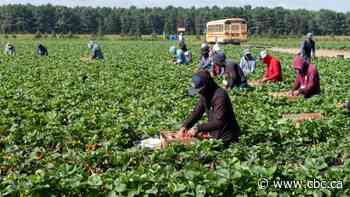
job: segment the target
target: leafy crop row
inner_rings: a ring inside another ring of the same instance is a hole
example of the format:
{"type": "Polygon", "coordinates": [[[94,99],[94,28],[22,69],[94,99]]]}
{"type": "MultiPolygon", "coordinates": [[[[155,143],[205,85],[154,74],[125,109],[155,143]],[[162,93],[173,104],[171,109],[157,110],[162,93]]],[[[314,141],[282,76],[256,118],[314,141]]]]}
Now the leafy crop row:
{"type": "MultiPolygon", "coordinates": [[[[29,40],[24,40],[17,44],[17,57],[6,57],[1,55],[0,76],[0,196],[106,196],[188,196],[287,195],[322,195],[345,196],[350,194],[350,121],[347,113],[335,107],[336,103],[349,99],[349,60],[320,59],[316,61],[321,77],[322,96],[308,100],[289,102],[285,99],[268,97],[268,92],[285,91],[290,89],[294,78],[294,72],[290,65],[292,56],[283,54],[274,54],[281,59],[283,66],[284,82],[280,84],[258,87],[254,91],[243,92],[231,91],[230,95],[242,132],[241,142],[224,150],[218,141],[199,142],[190,148],[179,145],[173,145],[164,150],[151,151],[134,148],[134,144],[140,139],[159,134],[160,130],[177,130],[196,102],[196,98],[186,97],[186,91],[190,77],[196,68],[195,63],[188,65],[169,65],[167,50],[171,42],[115,41],[101,42],[107,60],[99,62],[83,62],[78,59],[86,51],[86,40],[73,40],[47,41],[50,56],[46,58],[36,58],[33,52],[34,44],[29,40]],[[343,189],[325,189],[319,190],[307,189],[279,190],[272,188],[263,191],[258,188],[258,180],[264,177],[273,180],[343,180],[343,189]],[[282,120],[282,113],[319,112],[325,117],[319,121],[308,121],[296,127],[293,123],[282,120]]],[[[242,49],[234,46],[225,46],[225,51],[228,57],[238,60],[242,49]]],[[[259,64],[257,72],[251,78],[256,79],[262,75],[263,65],[259,64]]],[[[196,57],[199,45],[190,45],[196,57]]]]}

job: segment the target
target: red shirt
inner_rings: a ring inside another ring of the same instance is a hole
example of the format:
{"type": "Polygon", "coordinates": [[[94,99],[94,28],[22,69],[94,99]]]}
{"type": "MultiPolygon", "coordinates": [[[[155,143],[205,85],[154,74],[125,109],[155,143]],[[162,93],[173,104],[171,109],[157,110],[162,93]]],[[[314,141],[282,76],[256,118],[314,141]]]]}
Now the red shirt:
{"type": "Polygon", "coordinates": [[[267,65],[264,77],[269,81],[275,82],[280,81],[282,81],[282,74],[281,65],[279,61],[275,58],[269,55],[268,55],[264,58],[263,63],[267,65]]]}
{"type": "Polygon", "coordinates": [[[297,74],[293,89],[294,90],[301,90],[301,92],[306,98],[310,97],[314,95],[320,94],[320,81],[319,74],[315,65],[310,63],[306,74],[303,77],[301,74],[297,74]]]}

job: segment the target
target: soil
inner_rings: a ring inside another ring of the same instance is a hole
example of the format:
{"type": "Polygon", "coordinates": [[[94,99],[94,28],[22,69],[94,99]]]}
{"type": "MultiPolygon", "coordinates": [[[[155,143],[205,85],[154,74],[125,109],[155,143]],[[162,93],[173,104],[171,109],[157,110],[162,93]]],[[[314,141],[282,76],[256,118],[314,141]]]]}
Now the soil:
{"type": "MultiPolygon", "coordinates": [[[[350,51],[339,50],[327,49],[317,49],[316,52],[316,57],[331,57],[335,58],[339,55],[343,55],[345,59],[346,58],[350,58],[350,51]]],[[[288,53],[293,54],[297,54],[299,50],[298,48],[280,48],[274,47],[270,49],[273,51],[288,53]]]]}

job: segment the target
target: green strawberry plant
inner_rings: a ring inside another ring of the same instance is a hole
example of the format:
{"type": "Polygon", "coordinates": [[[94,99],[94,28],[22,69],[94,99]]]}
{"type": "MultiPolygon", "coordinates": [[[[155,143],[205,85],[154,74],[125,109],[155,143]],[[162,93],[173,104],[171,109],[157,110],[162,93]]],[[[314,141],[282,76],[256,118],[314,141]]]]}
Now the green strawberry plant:
{"type": "MultiPolygon", "coordinates": [[[[82,39],[68,40],[44,40],[50,52],[49,57],[38,58],[33,55],[34,45],[32,40],[18,39],[16,43],[18,54],[13,59],[0,55],[0,77],[0,196],[255,196],[259,195],[284,196],[307,195],[350,196],[350,122],[348,113],[336,107],[336,103],[349,100],[349,60],[327,59],[315,59],[321,78],[322,96],[308,100],[301,99],[291,102],[284,98],[272,98],[268,92],[289,91],[296,75],[291,65],[292,55],[280,53],[272,53],[281,60],[284,79],[282,83],[263,86],[245,92],[232,90],[229,94],[239,123],[242,129],[241,142],[224,149],[220,142],[214,140],[199,142],[190,147],[174,144],[163,150],[138,149],[135,144],[141,139],[157,135],[164,130],[176,131],[192,110],[198,98],[186,97],[191,76],[198,66],[196,61],[189,65],[172,65],[168,63],[169,58],[168,49],[173,43],[162,41],[122,41],[106,40],[100,41],[107,60],[94,62],[84,62],[78,58],[89,50],[85,49],[87,40],[82,39]],[[259,189],[258,182],[262,177],[271,180],[343,180],[343,188],[316,190],[299,188],[282,190],[273,188],[259,189]],[[281,118],[284,113],[299,113],[303,112],[320,112],[324,117],[318,121],[307,121],[298,126],[281,118]]],[[[241,47],[226,45],[223,49],[229,58],[238,61],[242,51],[241,47]]],[[[260,79],[265,69],[263,64],[258,63],[256,72],[249,79],[260,79]]],[[[188,43],[194,55],[194,60],[198,59],[199,43],[188,43]]],[[[254,56],[259,50],[253,49],[254,56]]],[[[277,45],[284,44],[276,40],[277,45]]]]}

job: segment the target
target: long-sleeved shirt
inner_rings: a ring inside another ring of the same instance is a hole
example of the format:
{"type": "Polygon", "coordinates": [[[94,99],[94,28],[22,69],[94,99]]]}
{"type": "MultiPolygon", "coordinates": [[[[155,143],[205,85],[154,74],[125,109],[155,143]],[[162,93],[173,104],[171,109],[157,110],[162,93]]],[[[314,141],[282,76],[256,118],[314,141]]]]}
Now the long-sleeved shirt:
{"type": "Polygon", "coordinates": [[[210,70],[212,67],[212,59],[208,56],[209,57],[201,56],[200,61],[198,66],[200,70],[201,69],[210,70]]]}
{"type": "Polygon", "coordinates": [[[225,63],[224,77],[227,82],[226,88],[230,88],[231,89],[234,87],[239,87],[242,85],[248,84],[247,83],[247,81],[242,70],[239,66],[239,65],[229,60],[226,60],[225,63]]]}
{"type": "Polygon", "coordinates": [[[252,74],[255,70],[256,66],[256,60],[254,59],[250,60],[246,60],[245,56],[244,58],[243,56],[240,61],[240,67],[242,70],[246,78],[251,72],[252,74]]]}
{"type": "Polygon", "coordinates": [[[101,48],[96,44],[95,43],[92,47],[91,51],[92,55],[92,59],[104,59],[104,58],[101,48]]]}
{"type": "Polygon", "coordinates": [[[37,49],[37,54],[40,56],[47,56],[48,55],[48,51],[47,50],[43,45],[39,45],[37,49]]]}
{"type": "Polygon", "coordinates": [[[15,47],[12,45],[6,45],[5,50],[4,48],[4,53],[7,55],[14,55],[16,52],[15,47]]]}
{"type": "Polygon", "coordinates": [[[281,65],[279,61],[275,58],[269,55],[267,55],[263,61],[265,65],[266,63],[266,68],[264,78],[268,80],[273,82],[282,81],[282,74],[281,65]]]}
{"type": "Polygon", "coordinates": [[[187,129],[192,128],[202,117],[205,112],[208,116],[208,123],[198,124],[198,132],[208,132],[213,138],[220,139],[226,144],[239,141],[240,128],[236,120],[232,105],[229,97],[226,91],[221,88],[216,87],[210,95],[213,96],[206,97],[201,95],[199,101],[188,119],[184,122],[183,126],[187,129]]]}
{"type": "Polygon", "coordinates": [[[301,94],[303,94],[305,98],[308,98],[313,96],[314,95],[320,94],[320,81],[319,74],[315,65],[313,64],[309,64],[309,66],[305,75],[301,75],[300,73],[297,74],[296,79],[294,83],[293,91],[298,90],[300,90],[301,94]]]}
{"type": "Polygon", "coordinates": [[[306,41],[302,42],[300,49],[301,56],[308,60],[312,59],[311,58],[311,53],[315,54],[315,44],[314,40],[304,40],[306,41]]]}

